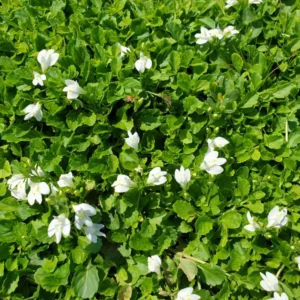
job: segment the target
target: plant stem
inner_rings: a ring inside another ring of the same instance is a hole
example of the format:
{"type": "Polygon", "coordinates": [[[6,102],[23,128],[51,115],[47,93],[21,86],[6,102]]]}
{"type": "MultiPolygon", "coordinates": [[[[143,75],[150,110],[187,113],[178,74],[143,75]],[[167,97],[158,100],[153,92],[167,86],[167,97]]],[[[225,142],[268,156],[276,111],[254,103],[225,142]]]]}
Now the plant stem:
{"type": "Polygon", "coordinates": [[[285,265],[282,265],[276,274],[277,279],[278,278],[282,270],[284,269],[285,265]]]}

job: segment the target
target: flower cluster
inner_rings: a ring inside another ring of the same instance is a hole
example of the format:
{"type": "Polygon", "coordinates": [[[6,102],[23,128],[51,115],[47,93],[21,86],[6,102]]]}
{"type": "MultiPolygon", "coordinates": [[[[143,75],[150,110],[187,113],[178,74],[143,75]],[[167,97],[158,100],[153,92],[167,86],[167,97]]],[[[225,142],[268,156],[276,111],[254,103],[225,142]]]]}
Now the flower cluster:
{"type": "MultiPolygon", "coordinates": [[[[268,221],[267,228],[272,228],[272,227],[276,228],[280,228],[287,224],[288,220],[287,213],[287,209],[285,208],[280,211],[278,206],[276,206],[269,212],[268,217],[268,221]]],[[[256,222],[255,222],[253,217],[251,216],[250,212],[247,212],[247,217],[249,224],[245,226],[244,225],[244,229],[249,231],[254,233],[256,229],[260,228],[260,225],[256,222]]]]}
{"type": "Polygon", "coordinates": [[[217,137],[214,139],[209,139],[207,140],[208,146],[208,150],[201,165],[200,164],[200,169],[207,171],[208,173],[212,175],[216,175],[220,174],[225,170],[221,166],[225,164],[227,160],[223,158],[218,157],[219,154],[218,151],[215,151],[215,148],[222,148],[228,144],[230,143],[225,139],[221,137],[217,137]]]}
{"type": "Polygon", "coordinates": [[[260,273],[261,276],[263,280],[260,283],[261,287],[266,291],[270,292],[274,292],[274,297],[267,300],[288,300],[288,296],[283,292],[281,295],[277,292],[280,291],[280,290],[278,278],[273,274],[269,272],[266,272],[266,274],[260,273]]]}
{"type": "MultiPolygon", "coordinates": [[[[207,171],[210,174],[216,175],[222,173],[224,169],[220,166],[227,162],[225,158],[218,158],[218,152],[213,150],[216,148],[214,147],[221,148],[229,144],[229,141],[221,137],[218,137],[214,139],[208,139],[208,151],[205,156],[203,162],[200,166],[200,169],[207,171]]],[[[117,180],[113,182],[112,186],[117,193],[123,193],[137,186],[137,184],[131,180],[129,176],[122,174],[117,176],[117,180]]],[[[167,171],[162,171],[160,167],[156,167],[150,171],[146,183],[148,185],[161,185],[167,182],[167,171]]],[[[181,166],[180,169],[175,169],[175,179],[180,186],[185,190],[191,179],[191,171],[181,166]]],[[[128,130],[128,138],[124,138],[127,145],[136,150],[138,149],[140,138],[137,132],[133,134],[128,130]]],[[[135,170],[142,174],[142,170],[140,166],[135,170]]]]}
{"type": "Polygon", "coordinates": [[[196,43],[201,45],[213,40],[215,38],[219,39],[220,40],[224,38],[229,38],[240,32],[233,27],[232,25],[228,26],[222,30],[220,28],[210,29],[210,30],[206,28],[203,26],[201,26],[200,33],[197,33],[195,36],[196,40],[197,39],[196,43]]]}
{"type": "MultiPolygon", "coordinates": [[[[49,184],[43,181],[40,181],[40,177],[44,177],[46,175],[40,167],[36,165],[34,170],[31,171],[29,178],[25,178],[23,174],[14,174],[7,182],[10,191],[12,196],[18,200],[28,200],[29,205],[34,205],[35,202],[41,204],[43,199],[43,195],[49,195],[51,190],[52,195],[56,195],[58,190],[54,184],[52,183],[49,184]],[[27,195],[27,189],[29,186],[29,191],[27,195]]],[[[58,187],[71,187],[73,184],[73,176],[71,172],[67,174],[62,174],[59,179],[57,183],[58,187]]]]}

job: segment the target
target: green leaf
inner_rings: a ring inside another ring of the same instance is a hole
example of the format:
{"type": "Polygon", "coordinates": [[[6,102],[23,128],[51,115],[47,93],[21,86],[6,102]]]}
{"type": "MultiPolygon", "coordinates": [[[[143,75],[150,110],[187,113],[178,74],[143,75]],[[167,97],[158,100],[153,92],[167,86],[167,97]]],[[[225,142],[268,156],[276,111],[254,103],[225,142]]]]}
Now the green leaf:
{"type": "Polygon", "coordinates": [[[198,267],[200,268],[204,275],[206,284],[213,286],[220,285],[221,285],[226,278],[226,276],[223,270],[218,266],[210,264],[203,264],[199,265],[198,263],[198,267]]]}
{"type": "Polygon", "coordinates": [[[233,53],[231,56],[232,61],[234,66],[236,69],[236,70],[240,72],[242,69],[243,65],[243,61],[242,57],[238,54],[237,53],[233,53]]]}
{"type": "Polygon", "coordinates": [[[198,110],[202,108],[203,104],[199,99],[194,96],[188,96],[190,97],[186,97],[183,101],[184,109],[188,114],[191,114],[198,110]]]}
{"type": "Polygon", "coordinates": [[[176,51],[172,51],[169,58],[169,62],[172,70],[174,73],[178,71],[180,67],[180,54],[176,51]]]}
{"type": "Polygon", "coordinates": [[[2,160],[4,159],[0,160],[0,179],[5,178],[11,175],[11,170],[9,162],[6,160],[2,160]]]}
{"type": "Polygon", "coordinates": [[[271,149],[280,149],[284,142],[284,138],[282,134],[278,133],[274,133],[270,135],[265,135],[264,138],[266,146],[271,149]]]}
{"type": "Polygon", "coordinates": [[[153,249],[153,245],[150,240],[149,238],[143,236],[141,233],[137,232],[134,234],[133,234],[129,242],[129,246],[135,250],[147,251],[153,249]]]}
{"type": "Polygon", "coordinates": [[[179,200],[177,200],[173,205],[174,212],[181,218],[185,220],[190,221],[195,217],[196,211],[194,207],[189,203],[185,201],[179,200]]]}
{"type": "Polygon", "coordinates": [[[192,281],[196,276],[198,272],[197,264],[193,261],[187,259],[181,258],[180,263],[178,267],[184,272],[187,277],[189,281],[192,281]]]}
{"type": "Polygon", "coordinates": [[[185,91],[188,92],[190,91],[191,83],[191,79],[188,74],[184,73],[179,73],[177,76],[177,83],[180,88],[185,91]]]}
{"type": "Polygon", "coordinates": [[[127,150],[120,153],[120,157],[119,158],[122,165],[126,170],[133,170],[138,167],[139,163],[139,159],[138,156],[135,151],[130,149],[131,150],[127,150]]]}
{"type": "Polygon", "coordinates": [[[60,286],[64,286],[68,284],[68,279],[70,272],[70,268],[69,263],[67,263],[56,269],[56,271],[52,273],[47,271],[42,268],[40,268],[35,272],[34,277],[36,283],[41,285],[46,291],[55,292],[60,286]]]}
{"type": "Polygon", "coordinates": [[[199,216],[195,224],[195,226],[197,234],[201,235],[205,235],[210,232],[213,227],[213,221],[207,216],[199,216]]]}
{"type": "Polygon", "coordinates": [[[281,88],[277,90],[277,91],[273,93],[273,96],[276,98],[284,98],[288,96],[289,96],[290,93],[293,88],[295,88],[295,85],[293,84],[287,83],[285,84],[279,87],[281,88]]]}
{"type": "Polygon", "coordinates": [[[253,107],[257,104],[259,96],[259,95],[253,92],[252,92],[247,95],[246,96],[244,102],[245,100],[244,106],[243,104],[242,108],[249,108],[253,107]]]}
{"type": "Polygon", "coordinates": [[[82,265],[76,267],[75,273],[73,278],[72,281],[72,287],[74,290],[76,296],[85,299],[91,298],[94,296],[98,289],[100,280],[99,279],[98,272],[96,266],[95,266],[90,263],[86,266],[82,266],[82,265]]]}
{"type": "Polygon", "coordinates": [[[223,216],[221,221],[226,227],[231,229],[235,229],[240,227],[242,221],[242,217],[238,212],[234,211],[227,211],[223,216]]]}

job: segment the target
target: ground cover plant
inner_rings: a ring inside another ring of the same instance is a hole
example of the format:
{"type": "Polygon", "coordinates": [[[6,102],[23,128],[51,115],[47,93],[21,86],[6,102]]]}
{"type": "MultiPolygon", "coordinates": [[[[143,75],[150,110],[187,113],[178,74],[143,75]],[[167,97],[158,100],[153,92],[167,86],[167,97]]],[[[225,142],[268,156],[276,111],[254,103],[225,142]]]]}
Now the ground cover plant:
{"type": "Polygon", "coordinates": [[[299,119],[300,57],[300,0],[196,0],[2,0],[0,7],[0,268],[0,299],[193,299],[300,299],[300,262],[299,221],[300,187],[299,183],[300,139],[299,119]]]}

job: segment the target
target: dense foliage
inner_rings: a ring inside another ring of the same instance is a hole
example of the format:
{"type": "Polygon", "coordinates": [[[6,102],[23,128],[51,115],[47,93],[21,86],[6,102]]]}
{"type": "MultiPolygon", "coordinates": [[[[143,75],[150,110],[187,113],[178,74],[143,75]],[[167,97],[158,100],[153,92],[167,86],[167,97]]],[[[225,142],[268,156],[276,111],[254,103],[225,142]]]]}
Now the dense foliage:
{"type": "Polygon", "coordinates": [[[300,79],[300,0],[265,0],[258,4],[242,0],[226,9],[224,0],[2,0],[0,7],[0,168],[0,299],[176,299],[179,290],[190,286],[201,299],[270,299],[274,294],[263,289],[261,273],[271,272],[279,279],[279,294],[285,292],[289,299],[300,299],[300,272],[294,258],[300,255],[299,231],[300,205],[299,165],[300,161],[299,97],[300,79]],[[221,174],[212,175],[200,168],[208,149],[207,139],[224,138],[230,142],[218,151],[227,161],[221,174]],[[86,227],[75,222],[75,205],[88,203],[97,211],[89,217],[106,236],[89,238],[86,227]],[[223,29],[231,25],[239,32],[225,38],[214,37],[204,43],[196,44],[200,28],[223,29]],[[20,174],[26,178],[26,199],[20,202],[8,180],[20,174]],[[43,71],[36,57],[44,49],[52,49],[60,55],[56,62],[43,71]],[[287,211],[288,223],[267,227],[269,213],[276,206],[287,211]],[[191,170],[191,180],[184,189],[176,182],[174,172],[182,166],[191,170]],[[157,185],[149,183],[148,175],[156,166],[166,173],[167,182],[157,185]],[[133,183],[126,192],[117,193],[114,184],[118,175],[127,175],[133,183]],[[60,238],[48,235],[48,231],[51,221],[53,229],[65,223],[68,229],[60,238]],[[158,271],[149,272],[148,257],[158,255],[162,262],[158,271]],[[128,131],[137,132],[140,138],[137,148],[125,143],[128,131]],[[35,117],[25,116],[24,108],[37,103],[41,106],[35,117]],[[136,65],[141,53],[150,60],[143,73],[136,65]],[[246,230],[248,212],[255,218],[255,231],[246,230]],[[46,77],[37,77],[32,72],[45,73],[46,77]],[[130,48],[126,53],[122,53],[120,45],[130,48]],[[77,81],[82,90],[73,82],[65,83],[65,79],[77,81]],[[78,91],[72,100],[72,88],[78,91]]]}

